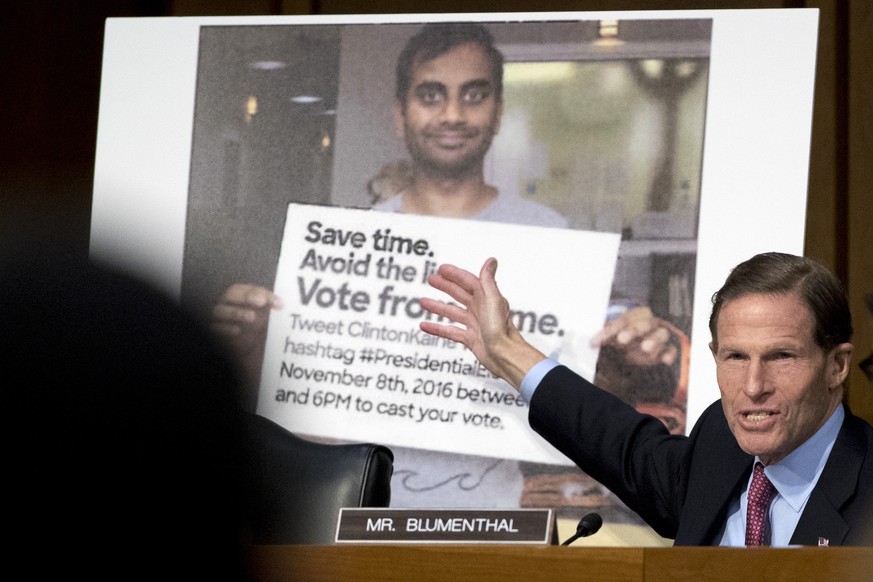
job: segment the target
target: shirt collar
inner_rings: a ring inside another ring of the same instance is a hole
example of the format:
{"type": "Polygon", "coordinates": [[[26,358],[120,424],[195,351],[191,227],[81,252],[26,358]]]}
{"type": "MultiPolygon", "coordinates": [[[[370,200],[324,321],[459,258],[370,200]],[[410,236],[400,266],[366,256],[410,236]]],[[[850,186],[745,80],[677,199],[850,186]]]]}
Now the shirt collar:
{"type": "Polygon", "coordinates": [[[801,511],[822,472],[841,427],[845,416],[843,406],[838,406],[834,413],[816,433],[779,462],[765,467],[765,473],[780,495],[797,512],[801,511]]]}

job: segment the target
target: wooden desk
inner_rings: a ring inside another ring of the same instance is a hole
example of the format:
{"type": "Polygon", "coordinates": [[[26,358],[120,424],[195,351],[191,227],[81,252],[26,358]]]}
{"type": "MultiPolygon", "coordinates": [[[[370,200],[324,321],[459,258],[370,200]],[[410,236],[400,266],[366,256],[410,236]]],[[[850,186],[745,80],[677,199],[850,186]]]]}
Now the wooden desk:
{"type": "Polygon", "coordinates": [[[797,582],[801,580],[851,582],[868,582],[873,579],[873,548],[801,548],[797,549],[687,548],[581,548],[552,546],[485,546],[399,545],[383,546],[338,545],[334,546],[255,546],[250,552],[255,579],[264,582],[311,581],[413,582],[448,581],[505,582],[511,580],[560,582],[565,581],[641,582],[722,581],[797,582]]]}

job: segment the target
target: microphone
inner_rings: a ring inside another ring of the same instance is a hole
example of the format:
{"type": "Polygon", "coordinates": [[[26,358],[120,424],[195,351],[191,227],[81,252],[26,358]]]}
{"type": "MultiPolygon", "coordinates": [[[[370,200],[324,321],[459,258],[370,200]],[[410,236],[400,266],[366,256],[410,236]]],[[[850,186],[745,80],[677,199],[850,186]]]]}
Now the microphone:
{"type": "Polygon", "coordinates": [[[597,513],[591,513],[584,516],[579,522],[575,534],[560,545],[564,546],[568,545],[577,539],[582,537],[586,537],[592,535],[598,531],[602,525],[602,517],[597,513]]]}

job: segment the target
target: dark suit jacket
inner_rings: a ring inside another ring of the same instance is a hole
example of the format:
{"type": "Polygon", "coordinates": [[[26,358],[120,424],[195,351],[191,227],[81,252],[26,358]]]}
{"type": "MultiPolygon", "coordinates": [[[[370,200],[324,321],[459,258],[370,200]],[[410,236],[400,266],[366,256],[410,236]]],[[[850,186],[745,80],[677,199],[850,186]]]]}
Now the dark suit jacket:
{"type": "MultiPolygon", "coordinates": [[[[662,536],[674,539],[675,545],[718,545],[731,502],[737,499],[750,473],[754,457],[742,451],[730,431],[719,400],[708,407],[698,420],[689,436],[671,435],[659,420],[639,412],[613,395],[599,389],[565,367],[559,366],[547,374],[536,390],[530,404],[530,423],[533,428],[587,473],[612,491],[662,536]]],[[[873,427],[846,410],[846,418],[819,481],[813,490],[791,540],[790,544],[817,545],[819,537],[828,538],[830,545],[873,545],[873,427]]]]}

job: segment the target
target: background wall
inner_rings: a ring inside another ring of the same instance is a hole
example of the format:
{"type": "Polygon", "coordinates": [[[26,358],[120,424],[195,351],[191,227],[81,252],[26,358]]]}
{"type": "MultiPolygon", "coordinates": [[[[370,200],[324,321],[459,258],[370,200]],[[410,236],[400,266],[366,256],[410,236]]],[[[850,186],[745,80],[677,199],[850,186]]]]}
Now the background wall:
{"type": "MultiPolygon", "coordinates": [[[[24,242],[24,253],[33,243],[51,241],[72,256],[87,257],[104,19],[108,17],[270,14],[346,14],[359,13],[729,9],[770,8],[818,8],[820,12],[819,48],[809,183],[805,253],[831,267],[847,285],[855,321],[856,363],[873,351],[873,319],[864,298],[873,292],[873,110],[873,41],[873,5],[865,0],[672,0],[414,0],[96,0],[13,0],[0,7],[0,84],[0,253],[23,251],[6,245],[24,242]]],[[[855,366],[850,374],[848,400],[854,411],[873,421],[873,383],[855,366]]]]}

